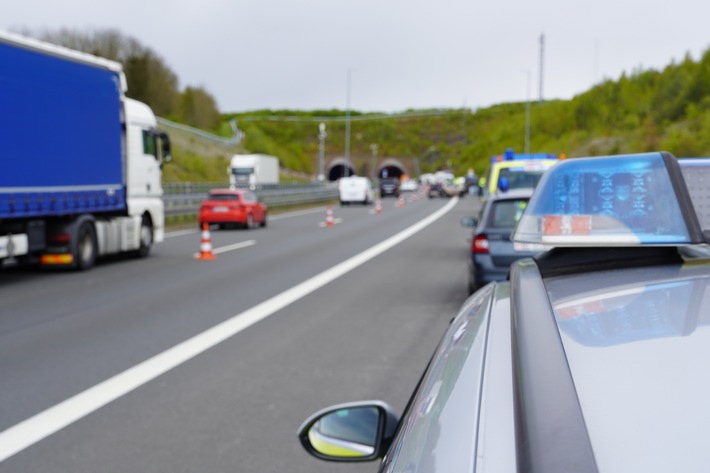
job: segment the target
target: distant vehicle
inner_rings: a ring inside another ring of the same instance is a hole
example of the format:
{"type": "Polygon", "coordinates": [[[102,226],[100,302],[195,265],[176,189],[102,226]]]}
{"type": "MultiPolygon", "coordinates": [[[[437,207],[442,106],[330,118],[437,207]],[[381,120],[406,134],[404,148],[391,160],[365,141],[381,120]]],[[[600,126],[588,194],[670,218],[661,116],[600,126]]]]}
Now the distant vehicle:
{"type": "Polygon", "coordinates": [[[470,256],[467,260],[468,272],[468,290],[470,295],[490,281],[505,281],[512,263],[520,259],[537,255],[540,251],[517,251],[510,237],[513,229],[523,214],[529,200],[533,193],[533,189],[517,189],[503,194],[491,195],[483,205],[479,218],[469,217],[461,219],[461,225],[468,228],[474,228],[471,240],[470,256]]]}
{"type": "Polygon", "coordinates": [[[234,155],[231,160],[227,170],[231,187],[249,187],[253,189],[257,186],[275,184],[279,184],[279,162],[277,157],[261,154],[251,154],[249,155],[234,155]]]}
{"type": "Polygon", "coordinates": [[[466,191],[465,187],[452,179],[435,182],[429,186],[428,193],[428,198],[447,198],[464,195],[466,191]]]}
{"type": "Polygon", "coordinates": [[[207,199],[202,202],[199,212],[199,223],[201,227],[203,223],[216,224],[220,227],[225,227],[233,225],[238,225],[246,229],[250,229],[258,225],[264,228],[267,224],[268,207],[257,198],[253,192],[247,189],[214,189],[209,192],[207,199]]]}
{"type": "Polygon", "coordinates": [[[360,176],[351,176],[342,178],[338,180],[339,197],[340,205],[349,205],[353,203],[368,205],[374,202],[374,192],[371,180],[369,178],[360,176]]]}
{"type": "Polygon", "coordinates": [[[319,459],[343,462],[379,461],[376,471],[429,473],[594,472],[704,472],[710,470],[705,433],[710,422],[707,361],[710,355],[710,260],[704,251],[688,256],[688,248],[706,248],[710,240],[707,200],[710,163],[679,164],[694,168],[683,173],[674,157],[663,152],[638,155],[575,159],[559,163],[541,181],[513,234],[515,243],[554,247],[538,256],[513,263],[508,281],[493,282],[470,297],[450,323],[401,415],[382,401],[364,400],[325,408],[308,417],[298,430],[298,440],[307,452],[319,459]]]}
{"type": "Polygon", "coordinates": [[[467,190],[463,179],[452,179],[444,182],[442,188],[447,197],[461,196],[465,195],[467,190]]]}
{"type": "Polygon", "coordinates": [[[416,180],[412,179],[408,179],[401,182],[400,189],[401,192],[415,192],[419,189],[419,184],[416,180]]]}
{"type": "Polygon", "coordinates": [[[547,169],[559,162],[555,155],[543,154],[520,154],[516,155],[511,152],[503,156],[494,156],[483,180],[486,183],[482,193],[483,201],[490,195],[501,192],[506,192],[513,189],[528,188],[534,188],[538,183],[547,169]]]}
{"type": "Polygon", "coordinates": [[[28,263],[82,270],[92,267],[99,256],[122,253],[147,256],[153,244],[162,241],[164,236],[164,207],[162,199],[162,165],[170,161],[169,137],[157,128],[156,117],[147,105],[126,97],[126,77],[120,63],[13,34],[0,32],[0,109],[2,113],[0,191],[0,266],[28,263]]]}
{"type": "Polygon", "coordinates": [[[399,197],[400,193],[400,180],[397,178],[382,178],[379,182],[379,187],[380,197],[384,197],[388,196],[399,197]]]}

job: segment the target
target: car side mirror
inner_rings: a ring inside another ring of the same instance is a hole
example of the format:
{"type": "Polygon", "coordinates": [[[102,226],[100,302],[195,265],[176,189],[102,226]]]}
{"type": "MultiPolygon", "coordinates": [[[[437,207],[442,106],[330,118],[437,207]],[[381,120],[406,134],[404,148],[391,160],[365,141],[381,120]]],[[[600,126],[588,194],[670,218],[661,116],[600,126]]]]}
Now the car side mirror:
{"type": "Polygon", "coordinates": [[[475,217],[462,217],[460,221],[461,226],[467,228],[475,228],[478,224],[478,219],[475,217]]]}
{"type": "Polygon", "coordinates": [[[364,401],[333,406],[318,412],[307,419],[298,430],[298,435],[302,445],[308,453],[320,459],[341,462],[361,462],[375,460],[382,457],[391,444],[398,419],[392,408],[380,401],[364,401]]]}

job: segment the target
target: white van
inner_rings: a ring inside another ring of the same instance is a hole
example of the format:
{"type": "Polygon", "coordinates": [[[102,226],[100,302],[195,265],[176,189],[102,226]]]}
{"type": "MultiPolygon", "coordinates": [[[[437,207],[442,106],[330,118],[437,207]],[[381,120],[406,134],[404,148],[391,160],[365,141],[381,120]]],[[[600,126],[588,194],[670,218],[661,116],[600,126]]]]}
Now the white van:
{"type": "Polygon", "coordinates": [[[339,180],[339,199],[341,205],[348,205],[352,203],[357,203],[365,205],[371,204],[374,200],[374,192],[371,180],[368,177],[354,176],[344,177],[339,180]]]}

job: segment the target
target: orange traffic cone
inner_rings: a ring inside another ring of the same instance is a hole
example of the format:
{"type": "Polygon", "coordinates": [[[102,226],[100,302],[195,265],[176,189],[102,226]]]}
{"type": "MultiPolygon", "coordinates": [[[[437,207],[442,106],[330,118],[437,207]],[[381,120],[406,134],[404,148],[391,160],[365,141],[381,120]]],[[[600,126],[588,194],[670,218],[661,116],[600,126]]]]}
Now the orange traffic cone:
{"type": "Polygon", "coordinates": [[[400,194],[398,199],[397,206],[398,207],[403,207],[405,204],[404,197],[400,194]]]}
{"type": "Polygon", "coordinates": [[[375,201],[375,208],[374,210],[376,214],[378,214],[382,212],[382,207],[380,198],[375,201]]]}
{"type": "Polygon", "coordinates": [[[200,251],[199,255],[196,256],[195,259],[202,260],[217,260],[216,256],[213,254],[212,250],[211,239],[209,230],[209,226],[207,223],[203,223],[202,229],[202,233],[200,251]]]}
{"type": "Polygon", "coordinates": [[[326,216],[325,225],[326,227],[330,227],[334,226],[334,224],[333,211],[331,206],[327,206],[326,211],[326,216]]]}

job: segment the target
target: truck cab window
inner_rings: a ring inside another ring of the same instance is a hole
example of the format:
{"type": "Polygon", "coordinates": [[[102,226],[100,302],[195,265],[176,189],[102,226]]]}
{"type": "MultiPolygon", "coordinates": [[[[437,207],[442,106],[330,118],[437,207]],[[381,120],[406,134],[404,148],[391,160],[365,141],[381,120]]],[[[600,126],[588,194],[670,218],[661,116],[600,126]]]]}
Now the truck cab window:
{"type": "Polygon", "coordinates": [[[143,150],[145,154],[149,154],[157,158],[158,156],[157,149],[158,151],[156,136],[152,133],[146,130],[142,130],[143,142],[143,150]]]}

